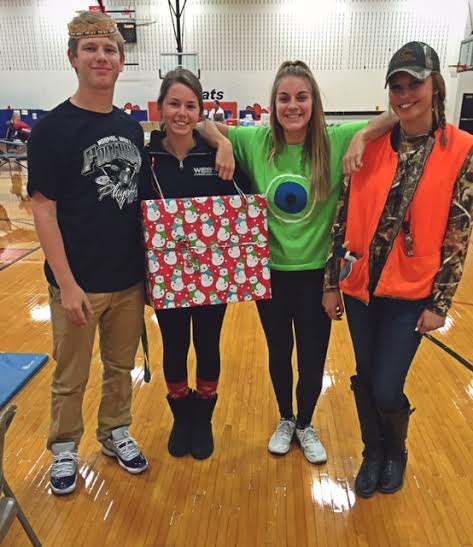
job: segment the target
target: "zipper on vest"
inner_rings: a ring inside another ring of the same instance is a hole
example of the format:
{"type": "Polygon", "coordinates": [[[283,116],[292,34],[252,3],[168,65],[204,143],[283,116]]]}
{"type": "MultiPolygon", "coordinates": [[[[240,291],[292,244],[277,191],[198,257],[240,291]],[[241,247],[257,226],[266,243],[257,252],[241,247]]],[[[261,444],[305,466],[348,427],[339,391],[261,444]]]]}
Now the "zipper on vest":
{"type": "Polygon", "coordinates": [[[184,160],[186,160],[194,156],[209,156],[212,154],[209,152],[192,152],[194,153],[190,153],[183,158],[182,160],[178,160],[179,162],[179,169],[182,170],[184,169],[184,160]]]}
{"type": "Polygon", "coordinates": [[[186,155],[183,159],[179,159],[174,156],[168,152],[159,150],[161,151],[150,151],[149,154],[152,158],[152,164],[154,167],[155,161],[155,156],[165,156],[173,158],[178,162],[178,167],[181,172],[185,169],[184,161],[193,156],[200,156],[198,157],[206,156],[210,156],[213,152],[192,152],[186,155]]]}

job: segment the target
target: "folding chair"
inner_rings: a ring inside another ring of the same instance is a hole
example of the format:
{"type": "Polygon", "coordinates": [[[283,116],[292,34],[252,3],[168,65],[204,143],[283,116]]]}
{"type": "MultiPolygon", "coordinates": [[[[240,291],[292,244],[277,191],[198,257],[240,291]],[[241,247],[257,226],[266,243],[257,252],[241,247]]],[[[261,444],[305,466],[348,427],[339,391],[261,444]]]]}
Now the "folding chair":
{"type": "Polygon", "coordinates": [[[10,170],[10,174],[12,174],[12,163],[15,164],[21,168],[27,170],[27,146],[25,143],[18,141],[11,141],[0,139],[0,169],[3,165],[8,164],[10,170]]]}
{"type": "Polygon", "coordinates": [[[9,141],[13,141],[16,137],[16,131],[13,127],[12,123],[10,120],[6,122],[6,127],[7,127],[5,136],[5,140],[9,141]]]}
{"type": "Polygon", "coordinates": [[[16,412],[16,406],[10,405],[0,416],[0,494],[4,494],[0,499],[0,544],[1,544],[14,520],[15,516],[18,518],[28,537],[32,545],[36,547],[41,547],[41,543],[33,530],[21,508],[11,489],[5,479],[3,472],[3,458],[6,432],[16,412]]]}

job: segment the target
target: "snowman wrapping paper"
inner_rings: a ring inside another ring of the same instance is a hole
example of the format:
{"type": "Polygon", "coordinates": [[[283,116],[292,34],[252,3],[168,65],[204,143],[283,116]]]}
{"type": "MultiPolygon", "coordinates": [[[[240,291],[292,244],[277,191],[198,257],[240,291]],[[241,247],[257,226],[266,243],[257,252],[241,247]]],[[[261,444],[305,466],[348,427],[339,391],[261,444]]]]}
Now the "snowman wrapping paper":
{"type": "Polygon", "coordinates": [[[142,202],[143,228],[146,253],[146,280],[149,301],[155,309],[165,309],[266,299],[271,298],[266,197],[258,194],[148,200],[142,202]]]}

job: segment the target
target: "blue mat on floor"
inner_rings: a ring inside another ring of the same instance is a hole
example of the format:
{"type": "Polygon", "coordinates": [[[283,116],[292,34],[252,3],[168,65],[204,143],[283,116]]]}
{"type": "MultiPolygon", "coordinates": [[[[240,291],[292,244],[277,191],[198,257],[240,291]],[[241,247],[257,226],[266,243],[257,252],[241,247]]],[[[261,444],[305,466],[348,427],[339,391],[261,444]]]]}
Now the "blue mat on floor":
{"type": "Polygon", "coordinates": [[[45,354],[4,353],[0,353],[0,408],[4,406],[26,383],[48,360],[49,356],[45,354]]]}

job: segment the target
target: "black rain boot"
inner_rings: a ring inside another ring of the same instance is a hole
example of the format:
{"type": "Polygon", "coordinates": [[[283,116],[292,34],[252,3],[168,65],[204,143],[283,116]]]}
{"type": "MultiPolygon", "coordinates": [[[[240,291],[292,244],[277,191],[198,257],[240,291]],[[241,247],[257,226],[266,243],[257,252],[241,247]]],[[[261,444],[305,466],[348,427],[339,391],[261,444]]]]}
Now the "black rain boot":
{"type": "Polygon", "coordinates": [[[206,459],[213,453],[214,447],[211,419],[217,401],[217,397],[206,399],[201,398],[196,394],[193,403],[193,418],[191,444],[191,454],[196,459],[206,459]]]}
{"type": "Polygon", "coordinates": [[[369,387],[362,383],[356,375],[351,378],[351,388],[354,394],[359,421],[362,439],[364,444],[363,456],[363,460],[355,480],[355,490],[358,495],[365,498],[369,498],[376,492],[383,468],[384,456],[379,416],[372,397],[369,387]]]}
{"type": "Polygon", "coordinates": [[[176,457],[182,457],[190,453],[191,447],[192,410],[192,406],[194,395],[190,390],[188,394],[185,398],[171,398],[168,394],[167,399],[174,417],[174,423],[168,441],[168,450],[170,454],[176,457]]]}
{"type": "Polygon", "coordinates": [[[407,437],[408,426],[410,414],[413,412],[408,403],[407,407],[396,413],[392,413],[386,414],[380,413],[386,453],[383,472],[378,486],[378,490],[383,493],[394,493],[402,488],[404,481],[404,476],[408,455],[405,442],[407,437]]]}

